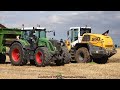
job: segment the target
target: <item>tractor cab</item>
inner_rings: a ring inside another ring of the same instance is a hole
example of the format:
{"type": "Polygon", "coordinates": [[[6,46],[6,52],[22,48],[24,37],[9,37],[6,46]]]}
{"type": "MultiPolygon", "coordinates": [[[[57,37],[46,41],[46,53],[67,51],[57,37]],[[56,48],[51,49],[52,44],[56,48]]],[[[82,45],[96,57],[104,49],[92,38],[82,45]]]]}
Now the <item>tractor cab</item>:
{"type": "Polygon", "coordinates": [[[35,32],[35,28],[33,27],[25,27],[21,29],[22,35],[21,33],[20,39],[25,40],[30,43],[30,48],[33,49],[37,47],[37,42],[38,38],[35,32]]]}
{"type": "Polygon", "coordinates": [[[35,27],[37,28],[31,27],[24,27],[26,28],[22,28],[22,32],[21,39],[27,40],[30,41],[28,40],[33,39],[35,41],[40,38],[46,38],[46,28],[44,27],[35,27]]]}

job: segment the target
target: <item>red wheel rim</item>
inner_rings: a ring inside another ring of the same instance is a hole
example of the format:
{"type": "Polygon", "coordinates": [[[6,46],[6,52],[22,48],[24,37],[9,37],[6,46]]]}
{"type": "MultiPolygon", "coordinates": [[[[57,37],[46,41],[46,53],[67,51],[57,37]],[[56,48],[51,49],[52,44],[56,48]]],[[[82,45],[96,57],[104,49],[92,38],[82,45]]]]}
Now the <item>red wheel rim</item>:
{"type": "Polygon", "coordinates": [[[42,53],[40,51],[36,53],[36,60],[38,64],[41,64],[42,62],[42,53]]]}
{"type": "Polygon", "coordinates": [[[20,53],[18,49],[16,47],[12,52],[12,57],[14,61],[18,62],[20,58],[20,53]]]}

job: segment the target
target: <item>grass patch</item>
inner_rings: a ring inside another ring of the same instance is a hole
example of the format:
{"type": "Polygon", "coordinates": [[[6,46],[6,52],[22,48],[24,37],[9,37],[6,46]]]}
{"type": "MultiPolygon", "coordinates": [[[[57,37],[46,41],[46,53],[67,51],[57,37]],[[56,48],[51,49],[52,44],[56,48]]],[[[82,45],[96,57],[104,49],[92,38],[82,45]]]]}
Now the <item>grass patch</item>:
{"type": "Polygon", "coordinates": [[[96,64],[96,63],[92,61],[93,62],[89,62],[92,64],[96,64]]]}

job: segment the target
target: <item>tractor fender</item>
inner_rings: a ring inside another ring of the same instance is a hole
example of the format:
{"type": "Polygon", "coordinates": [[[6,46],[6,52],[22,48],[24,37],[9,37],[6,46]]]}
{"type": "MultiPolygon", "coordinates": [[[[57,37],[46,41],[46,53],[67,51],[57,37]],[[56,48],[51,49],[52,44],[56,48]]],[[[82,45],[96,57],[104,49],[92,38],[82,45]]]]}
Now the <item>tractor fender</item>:
{"type": "Polygon", "coordinates": [[[25,45],[24,43],[19,40],[16,40],[12,42],[10,46],[14,43],[17,43],[15,42],[22,44],[20,45],[24,48],[22,49],[29,49],[30,47],[25,45]]]}

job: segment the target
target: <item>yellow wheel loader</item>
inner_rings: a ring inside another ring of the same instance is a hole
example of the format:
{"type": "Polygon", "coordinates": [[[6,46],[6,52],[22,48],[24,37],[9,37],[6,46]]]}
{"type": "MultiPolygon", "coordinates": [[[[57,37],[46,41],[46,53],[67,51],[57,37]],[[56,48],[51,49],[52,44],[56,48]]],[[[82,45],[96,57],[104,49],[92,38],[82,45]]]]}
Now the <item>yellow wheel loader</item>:
{"type": "Polygon", "coordinates": [[[71,54],[72,60],[72,61],[76,61],[78,63],[85,63],[93,61],[100,64],[104,64],[107,63],[109,57],[110,58],[112,56],[117,53],[117,52],[112,39],[109,35],[108,37],[109,30],[108,29],[105,33],[101,34],[97,34],[91,33],[91,27],[71,27],[69,31],[67,31],[67,34],[68,38],[65,42],[66,46],[71,54]]]}

